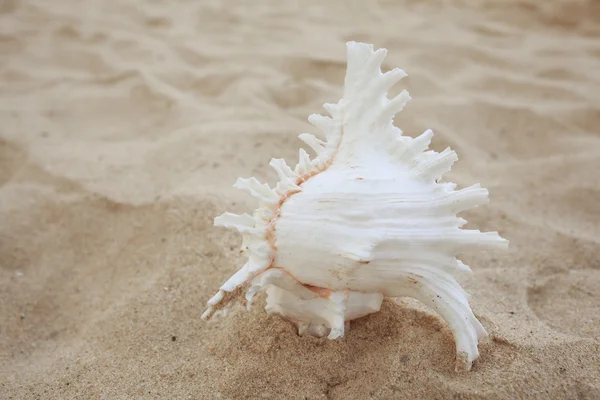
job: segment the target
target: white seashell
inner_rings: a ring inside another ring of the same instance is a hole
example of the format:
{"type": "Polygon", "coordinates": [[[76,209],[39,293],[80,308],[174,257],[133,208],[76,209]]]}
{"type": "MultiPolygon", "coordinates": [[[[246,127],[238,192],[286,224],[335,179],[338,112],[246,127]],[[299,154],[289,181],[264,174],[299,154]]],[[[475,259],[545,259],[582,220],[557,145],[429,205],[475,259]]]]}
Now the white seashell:
{"type": "Polygon", "coordinates": [[[298,163],[293,170],[283,160],[273,159],[270,164],[280,177],[275,189],[252,178],[238,180],[235,186],[246,191],[258,200],[259,207],[252,216],[226,213],[215,219],[215,225],[238,229],[244,237],[242,248],[248,255],[248,262],[231,277],[209,301],[203,319],[227,313],[233,303],[240,298],[249,308],[255,294],[264,290],[267,294],[266,312],[278,314],[296,323],[299,332],[336,339],[343,336],[349,321],[379,311],[384,297],[413,297],[436,311],[447,322],[455,337],[458,367],[470,369],[473,360],[478,357],[478,341],[488,334],[470,309],[467,294],[455,279],[456,273],[471,270],[455,257],[458,252],[471,249],[505,249],[509,243],[495,232],[459,229],[466,221],[455,214],[487,202],[489,191],[476,185],[456,191],[455,184],[437,182],[458,158],[450,148],[440,153],[427,150],[433,134],[430,129],[414,139],[402,135],[402,131],[393,125],[393,119],[410,98],[406,90],[392,99],[387,98],[387,91],[407,74],[398,68],[382,74],[381,65],[387,52],[384,48],[374,51],[371,45],[349,42],[347,46],[348,63],[343,98],[336,104],[324,105],[331,116],[312,115],[308,120],[323,132],[325,141],[304,133],[299,137],[317,153],[312,161],[302,148],[298,163]]]}

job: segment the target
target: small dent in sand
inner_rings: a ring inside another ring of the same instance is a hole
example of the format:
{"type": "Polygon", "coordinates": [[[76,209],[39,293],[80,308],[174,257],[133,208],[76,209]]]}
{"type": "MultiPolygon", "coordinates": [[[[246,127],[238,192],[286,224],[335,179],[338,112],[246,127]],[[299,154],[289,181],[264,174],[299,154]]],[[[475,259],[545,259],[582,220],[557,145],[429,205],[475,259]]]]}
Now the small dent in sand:
{"type": "Polygon", "coordinates": [[[528,303],[539,319],[555,330],[565,333],[581,337],[596,338],[600,336],[600,293],[597,288],[600,287],[600,271],[592,269],[582,269],[554,275],[542,280],[528,289],[527,298],[528,303]],[[580,312],[572,312],[576,309],[580,312]]]}

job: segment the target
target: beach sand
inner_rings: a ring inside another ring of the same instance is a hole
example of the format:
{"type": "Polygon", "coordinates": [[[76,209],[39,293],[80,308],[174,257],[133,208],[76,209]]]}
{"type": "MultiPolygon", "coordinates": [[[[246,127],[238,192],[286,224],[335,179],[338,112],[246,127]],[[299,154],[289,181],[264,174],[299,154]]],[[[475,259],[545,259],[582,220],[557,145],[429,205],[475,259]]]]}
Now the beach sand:
{"type": "Polygon", "coordinates": [[[3,0],[0,9],[0,399],[599,399],[600,391],[600,5],[594,1],[294,1],[154,1],[58,0],[51,2],[3,0]],[[454,373],[455,349],[451,333],[441,318],[407,300],[386,301],[380,312],[354,322],[342,341],[299,337],[291,323],[265,313],[263,297],[251,311],[237,310],[228,317],[209,324],[199,319],[207,301],[244,260],[237,254],[242,238],[230,231],[212,226],[213,218],[225,211],[247,212],[255,206],[253,200],[231,186],[239,175],[274,183],[276,179],[267,162],[275,156],[295,165],[300,132],[316,132],[306,118],[341,97],[348,40],[364,41],[389,50],[385,68],[402,67],[410,76],[400,83],[414,97],[395,123],[411,136],[433,128],[433,148],[439,151],[450,145],[460,156],[448,178],[463,187],[478,182],[490,190],[490,204],[464,214],[470,228],[498,232],[511,242],[508,253],[463,255],[475,273],[461,280],[471,296],[471,306],[491,336],[480,344],[481,355],[470,372],[454,373]]]}

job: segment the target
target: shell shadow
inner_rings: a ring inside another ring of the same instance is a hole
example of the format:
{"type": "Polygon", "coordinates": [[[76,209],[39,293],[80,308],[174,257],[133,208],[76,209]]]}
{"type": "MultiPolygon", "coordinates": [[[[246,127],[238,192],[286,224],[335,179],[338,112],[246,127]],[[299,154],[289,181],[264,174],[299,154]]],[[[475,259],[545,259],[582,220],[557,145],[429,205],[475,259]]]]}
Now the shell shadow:
{"type": "Polygon", "coordinates": [[[401,376],[416,384],[423,379],[423,369],[445,374],[454,371],[455,355],[455,344],[451,332],[437,316],[407,304],[397,304],[391,300],[384,300],[381,311],[354,321],[343,339],[332,340],[307,336],[299,336],[293,324],[277,316],[267,316],[264,312],[264,299],[261,295],[250,312],[236,312],[228,318],[219,320],[220,326],[209,332],[213,354],[229,365],[247,365],[252,367],[231,369],[226,372],[220,388],[222,395],[245,393],[249,396],[260,391],[262,387],[269,386],[277,393],[277,384],[297,386],[305,394],[310,392],[326,394],[330,391],[346,388],[354,381],[367,382],[367,387],[361,387],[359,391],[375,391],[401,376]],[[284,381],[293,375],[293,381],[284,381]]]}

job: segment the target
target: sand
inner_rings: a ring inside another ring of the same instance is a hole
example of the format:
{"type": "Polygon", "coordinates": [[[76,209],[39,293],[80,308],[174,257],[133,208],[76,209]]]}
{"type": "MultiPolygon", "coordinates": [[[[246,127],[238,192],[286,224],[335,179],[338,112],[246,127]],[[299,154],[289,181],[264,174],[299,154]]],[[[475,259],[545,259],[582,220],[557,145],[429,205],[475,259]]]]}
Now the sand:
{"type": "Polygon", "coordinates": [[[596,1],[304,1],[155,1],[57,0],[52,2],[2,0],[0,11],[0,399],[599,399],[600,395],[600,8],[596,1]],[[347,40],[365,41],[389,50],[386,67],[402,66],[410,76],[402,82],[414,98],[395,122],[412,136],[432,127],[436,151],[450,145],[461,157],[448,178],[463,186],[478,182],[490,190],[491,204],[465,214],[471,228],[498,231],[512,243],[509,251],[501,254],[467,254],[462,258],[475,272],[461,281],[472,296],[471,305],[491,336],[480,344],[481,355],[470,372],[454,373],[455,343],[446,325],[435,315],[407,300],[385,302],[382,311],[354,322],[344,340],[332,341],[298,337],[292,325],[263,311],[264,298],[249,312],[237,311],[228,318],[209,325],[200,319],[206,302],[239,266],[240,237],[211,223],[222,211],[245,212],[253,208],[253,200],[231,187],[238,176],[252,176],[271,183],[276,180],[267,163],[274,156],[295,164],[300,132],[316,132],[305,118],[341,96],[347,40]]]}

